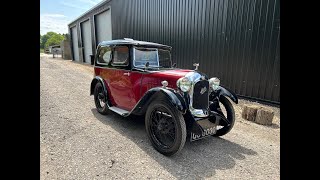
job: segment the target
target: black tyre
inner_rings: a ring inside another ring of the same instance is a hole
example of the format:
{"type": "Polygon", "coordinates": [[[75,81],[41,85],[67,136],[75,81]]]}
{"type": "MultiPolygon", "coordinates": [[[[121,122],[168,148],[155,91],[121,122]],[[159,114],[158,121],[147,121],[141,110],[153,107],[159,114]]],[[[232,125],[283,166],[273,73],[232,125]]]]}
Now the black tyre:
{"type": "Polygon", "coordinates": [[[231,103],[226,97],[222,96],[221,95],[219,99],[220,101],[220,108],[221,108],[223,113],[228,120],[229,120],[230,124],[229,126],[225,125],[226,126],[217,126],[217,132],[212,136],[222,136],[228,133],[233,128],[235,121],[235,112],[233,107],[231,103]]]}
{"type": "Polygon", "coordinates": [[[106,103],[107,103],[107,97],[102,85],[99,81],[95,86],[94,93],[94,99],[97,111],[102,114],[104,115],[109,113],[109,111],[108,107],[106,103]]]}
{"type": "Polygon", "coordinates": [[[186,126],[185,121],[181,113],[174,107],[166,101],[156,101],[151,104],[147,110],[145,118],[145,124],[148,137],[152,144],[155,149],[166,156],[170,156],[175,154],[179,152],[184,146],[186,139],[186,126]]]}

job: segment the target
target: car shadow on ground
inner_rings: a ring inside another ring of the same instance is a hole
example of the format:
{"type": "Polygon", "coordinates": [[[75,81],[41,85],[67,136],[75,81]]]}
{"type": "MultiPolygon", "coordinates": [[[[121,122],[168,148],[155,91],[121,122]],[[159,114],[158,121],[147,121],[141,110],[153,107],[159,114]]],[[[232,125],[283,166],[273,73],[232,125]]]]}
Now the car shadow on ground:
{"type": "Polygon", "coordinates": [[[188,140],[181,152],[176,155],[169,157],[167,157],[157,152],[152,146],[147,137],[144,124],[144,117],[130,117],[126,118],[114,113],[104,116],[98,113],[94,107],[91,111],[96,118],[104,124],[111,127],[133,142],[137,145],[171,174],[178,179],[195,179],[211,177],[214,175],[216,170],[221,170],[233,168],[235,166],[236,160],[244,160],[246,155],[256,155],[257,153],[234,142],[221,138],[208,137],[191,143],[188,140]]]}
{"type": "Polygon", "coordinates": [[[273,129],[279,129],[281,127],[277,124],[273,123],[270,125],[268,126],[271,127],[273,129]]]}

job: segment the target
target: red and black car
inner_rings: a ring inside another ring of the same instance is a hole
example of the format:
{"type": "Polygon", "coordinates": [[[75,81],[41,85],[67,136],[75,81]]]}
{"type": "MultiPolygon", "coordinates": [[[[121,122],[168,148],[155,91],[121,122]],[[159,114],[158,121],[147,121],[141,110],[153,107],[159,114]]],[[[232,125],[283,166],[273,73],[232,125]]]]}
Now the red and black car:
{"type": "Polygon", "coordinates": [[[235,113],[229,98],[234,102],[238,103],[237,96],[232,92],[221,86],[218,78],[214,77],[210,78],[205,74],[198,70],[199,64],[194,64],[195,70],[181,69],[177,68],[175,64],[172,64],[171,55],[171,47],[166,45],[129,39],[120,40],[104,41],[99,44],[97,48],[96,55],[92,57],[92,64],[94,64],[94,78],[91,83],[90,95],[94,95],[95,104],[98,112],[102,114],[107,114],[112,111],[123,116],[138,115],[145,116],[145,125],[148,136],[154,148],[164,155],[172,155],[180,151],[184,145],[187,138],[193,141],[209,136],[222,136],[229,132],[232,128],[235,122],[235,113]]]}

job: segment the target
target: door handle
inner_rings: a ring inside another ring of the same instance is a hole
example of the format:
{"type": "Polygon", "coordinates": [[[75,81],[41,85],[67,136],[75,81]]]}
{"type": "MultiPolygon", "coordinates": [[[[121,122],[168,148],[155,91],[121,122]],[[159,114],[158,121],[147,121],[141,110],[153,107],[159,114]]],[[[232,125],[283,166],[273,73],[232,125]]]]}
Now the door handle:
{"type": "Polygon", "coordinates": [[[130,72],[126,72],[128,73],[124,73],[123,75],[130,76],[130,72]]]}

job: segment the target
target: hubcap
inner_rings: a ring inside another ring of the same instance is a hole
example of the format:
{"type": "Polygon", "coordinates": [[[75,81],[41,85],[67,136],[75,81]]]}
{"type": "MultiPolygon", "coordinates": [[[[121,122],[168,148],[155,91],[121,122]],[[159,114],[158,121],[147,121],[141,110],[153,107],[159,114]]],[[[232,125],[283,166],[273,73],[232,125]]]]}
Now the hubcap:
{"type": "Polygon", "coordinates": [[[99,99],[100,106],[103,107],[104,107],[105,103],[105,101],[104,103],[102,99],[99,99]]]}
{"type": "Polygon", "coordinates": [[[102,106],[103,108],[105,104],[104,100],[105,102],[104,98],[105,100],[103,93],[102,92],[98,94],[98,97],[101,108],[102,106]]]}
{"type": "Polygon", "coordinates": [[[105,95],[104,95],[102,87],[99,87],[97,90],[97,105],[99,105],[101,109],[102,108],[104,107],[106,103],[105,102],[105,95]]]}

